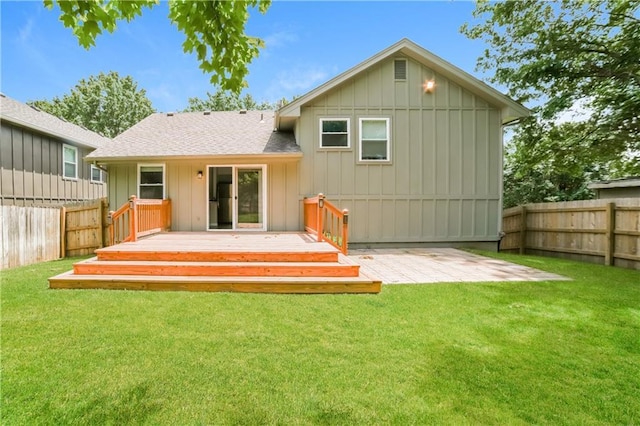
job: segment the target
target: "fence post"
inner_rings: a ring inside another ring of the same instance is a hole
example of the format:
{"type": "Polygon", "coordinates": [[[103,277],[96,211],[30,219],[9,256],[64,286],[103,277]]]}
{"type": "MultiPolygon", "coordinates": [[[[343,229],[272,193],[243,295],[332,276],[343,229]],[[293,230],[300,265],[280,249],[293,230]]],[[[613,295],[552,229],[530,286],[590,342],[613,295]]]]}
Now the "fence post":
{"type": "Polygon", "coordinates": [[[527,212],[526,207],[524,204],[521,208],[521,213],[520,236],[520,241],[519,254],[521,255],[525,254],[526,244],[526,238],[527,212]]]}
{"type": "Polygon", "coordinates": [[[615,230],[616,226],[615,221],[615,203],[607,203],[606,208],[606,240],[605,249],[604,264],[608,266],[613,266],[615,262],[615,230]]]}
{"type": "Polygon", "coordinates": [[[129,199],[129,212],[130,216],[129,220],[130,228],[129,232],[130,237],[133,242],[137,241],[137,232],[138,228],[137,219],[137,201],[135,195],[131,195],[129,199]]]}
{"type": "Polygon", "coordinates": [[[66,255],[66,209],[64,205],[60,208],[60,257],[65,259],[66,255]]]}

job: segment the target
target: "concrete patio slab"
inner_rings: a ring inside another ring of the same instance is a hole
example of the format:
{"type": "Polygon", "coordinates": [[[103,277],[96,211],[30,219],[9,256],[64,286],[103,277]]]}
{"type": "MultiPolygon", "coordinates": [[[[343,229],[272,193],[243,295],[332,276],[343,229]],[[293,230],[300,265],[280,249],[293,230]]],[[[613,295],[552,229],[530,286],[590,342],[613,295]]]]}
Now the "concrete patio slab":
{"type": "Polygon", "coordinates": [[[528,267],[482,256],[451,248],[410,248],[408,249],[362,249],[349,251],[349,257],[361,265],[361,269],[364,273],[381,279],[384,284],[397,284],[404,283],[408,284],[450,282],[524,281],[570,280],[569,278],[528,267]]]}

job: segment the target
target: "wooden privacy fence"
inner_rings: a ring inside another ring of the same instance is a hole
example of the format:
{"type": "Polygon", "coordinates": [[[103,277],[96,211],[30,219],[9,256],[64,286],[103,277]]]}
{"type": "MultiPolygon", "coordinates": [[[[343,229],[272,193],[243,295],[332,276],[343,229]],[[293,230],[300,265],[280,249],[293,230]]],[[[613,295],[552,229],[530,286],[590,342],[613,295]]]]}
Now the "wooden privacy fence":
{"type": "Polygon", "coordinates": [[[65,205],[62,209],[62,229],[61,250],[63,257],[68,256],[79,256],[91,254],[97,249],[105,246],[107,241],[106,216],[108,209],[108,203],[106,198],[91,201],[65,205]]]}
{"type": "Polygon", "coordinates": [[[160,200],[148,199],[139,199],[133,194],[127,202],[116,211],[109,212],[109,245],[113,245],[121,242],[136,241],[139,237],[163,231],[169,230],[171,225],[171,203],[169,199],[160,200]]]}
{"type": "Polygon", "coordinates": [[[307,198],[303,199],[304,209],[304,221],[305,231],[317,235],[318,241],[326,241],[346,254],[348,253],[348,209],[340,210],[334,205],[326,199],[321,192],[317,197],[307,198]]]}
{"type": "Polygon", "coordinates": [[[61,209],[57,207],[34,207],[12,206],[0,206],[0,256],[0,269],[12,268],[60,258],[61,250],[61,209]]]}
{"type": "Polygon", "coordinates": [[[500,251],[514,252],[573,258],[577,260],[640,269],[640,199],[608,199],[552,203],[532,204],[508,209],[503,212],[503,228],[504,236],[500,244],[500,251]]]}

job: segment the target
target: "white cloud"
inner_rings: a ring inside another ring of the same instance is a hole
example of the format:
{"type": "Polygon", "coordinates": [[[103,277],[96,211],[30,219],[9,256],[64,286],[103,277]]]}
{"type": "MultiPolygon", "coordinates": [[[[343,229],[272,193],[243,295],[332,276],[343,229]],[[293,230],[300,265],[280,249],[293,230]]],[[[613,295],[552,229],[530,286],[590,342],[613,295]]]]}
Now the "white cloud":
{"type": "Polygon", "coordinates": [[[305,91],[315,86],[320,82],[324,80],[328,77],[328,73],[324,70],[315,68],[308,68],[306,69],[297,69],[284,71],[277,74],[276,84],[281,88],[287,91],[305,91]]]}
{"type": "Polygon", "coordinates": [[[24,26],[19,29],[18,34],[18,39],[19,43],[24,44],[29,43],[31,36],[34,22],[32,18],[28,19],[24,26]]]}
{"type": "Polygon", "coordinates": [[[147,89],[147,97],[151,100],[154,107],[161,112],[175,112],[178,110],[184,108],[181,105],[186,102],[186,99],[181,99],[175,95],[178,91],[166,84],[162,83],[158,85],[147,89]]]}
{"type": "Polygon", "coordinates": [[[298,41],[298,35],[287,31],[280,31],[264,37],[264,40],[266,49],[276,48],[283,47],[291,43],[298,41]]]}

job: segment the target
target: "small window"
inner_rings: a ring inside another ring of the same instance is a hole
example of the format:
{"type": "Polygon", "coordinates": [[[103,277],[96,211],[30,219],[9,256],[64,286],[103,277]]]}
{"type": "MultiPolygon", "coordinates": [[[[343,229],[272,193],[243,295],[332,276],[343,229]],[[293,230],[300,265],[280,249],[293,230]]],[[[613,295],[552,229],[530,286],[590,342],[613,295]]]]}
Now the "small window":
{"type": "Polygon", "coordinates": [[[63,177],[69,179],[78,179],[77,169],[78,155],[77,148],[69,145],[63,145],[63,177]]]}
{"type": "Polygon", "coordinates": [[[405,59],[398,59],[394,60],[394,76],[395,80],[406,80],[407,78],[407,60],[405,59]]]}
{"type": "Polygon", "coordinates": [[[164,199],[164,165],[139,165],[139,197],[142,199],[164,199]]]}
{"type": "Polygon", "coordinates": [[[92,164],[91,167],[91,182],[99,183],[103,183],[103,179],[102,170],[92,164]]]}
{"type": "Polygon", "coordinates": [[[390,145],[389,118],[360,118],[360,161],[390,161],[390,145]]]}
{"type": "Polygon", "coordinates": [[[349,138],[350,122],[348,118],[322,118],[320,121],[320,148],[350,148],[350,136],[349,138]]]}

